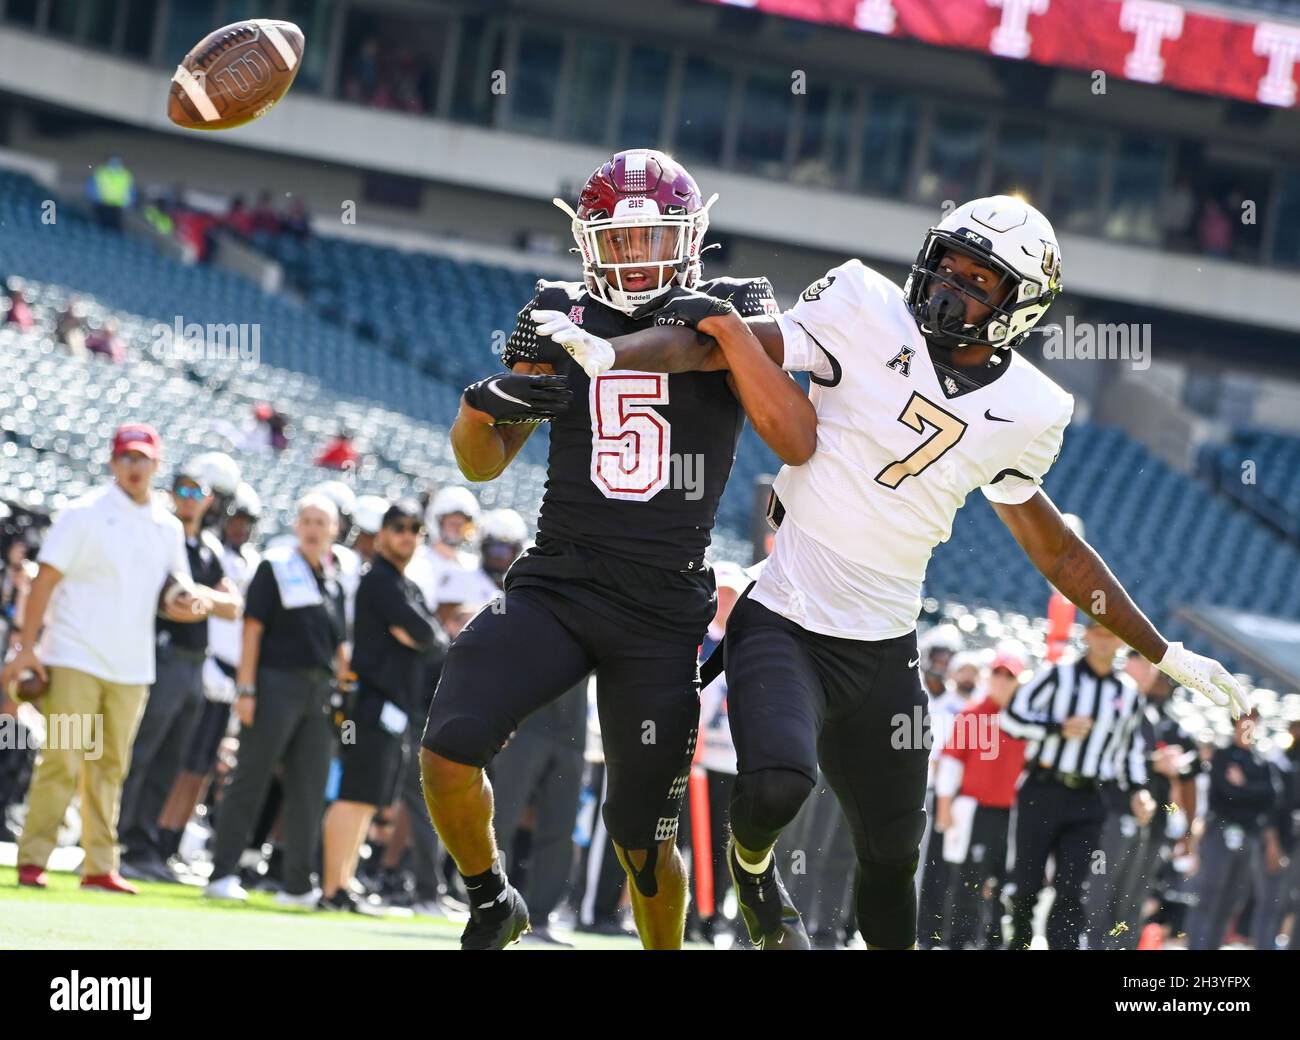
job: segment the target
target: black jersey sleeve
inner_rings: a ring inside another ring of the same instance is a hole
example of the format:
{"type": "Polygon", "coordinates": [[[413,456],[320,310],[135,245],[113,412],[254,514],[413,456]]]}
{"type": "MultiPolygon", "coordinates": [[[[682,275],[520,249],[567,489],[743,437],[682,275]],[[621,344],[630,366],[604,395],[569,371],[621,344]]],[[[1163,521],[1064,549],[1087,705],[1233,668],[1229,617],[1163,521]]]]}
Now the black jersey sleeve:
{"type": "Polygon", "coordinates": [[[770,282],[765,276],[752,278],[721,277],[708,280],[697,287],[699,291],[718,298],[729,299],[741,317],[748,317],[779,313],[779,308],[770,282]]]}
{"type": "Polygon", "coordinates": [[[512,368],[518,362],[544,363],[553,365],[557,372],[563,371],[571,359],[567,352],[548,337],[539,337],[536,332],[536,324],[530,315],[534,309],[544,309],[568,312],[575,298],[574,289],[579,287],[569,283],[544,280],[536,282],[534,295],[518,313],[515,326],[505,343],[501,357],[505,368],[512,368]]]}

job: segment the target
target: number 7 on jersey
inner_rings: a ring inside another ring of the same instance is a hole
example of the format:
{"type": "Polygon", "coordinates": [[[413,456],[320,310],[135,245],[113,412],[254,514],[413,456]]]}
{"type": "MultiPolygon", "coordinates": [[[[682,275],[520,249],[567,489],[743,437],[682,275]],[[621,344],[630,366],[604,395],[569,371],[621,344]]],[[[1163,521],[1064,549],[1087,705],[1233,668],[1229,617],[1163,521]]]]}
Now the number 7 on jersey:
{"type": "Polygon", "coordinates": [[[897,420],[918,433],[924,433],[927,425],[935,431],[907,456],[884,467],[875,479],[878,483],[895,490],[907,477],[918,475],[959,442],[967,428],[966,422],[914,391],[897,420]]]}

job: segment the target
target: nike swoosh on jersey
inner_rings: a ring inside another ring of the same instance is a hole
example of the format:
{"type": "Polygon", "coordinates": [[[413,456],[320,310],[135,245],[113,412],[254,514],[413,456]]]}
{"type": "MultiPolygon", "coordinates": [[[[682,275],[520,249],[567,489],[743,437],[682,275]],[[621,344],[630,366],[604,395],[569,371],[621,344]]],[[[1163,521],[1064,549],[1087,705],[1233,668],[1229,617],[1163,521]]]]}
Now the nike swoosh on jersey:
{"type": "Polygon", "coordinates": [[[989,409],[986,409],[984,416],[987,419],[993,421],[1010,423],[1015,420],[1000,417],[993,415],[989,409]]]}
{"type": "Polygon", "coordinates": [[[909,661],[908,666],[909,669],[916,667],[919,663],[920,658],[918,657],[909,661]]]}

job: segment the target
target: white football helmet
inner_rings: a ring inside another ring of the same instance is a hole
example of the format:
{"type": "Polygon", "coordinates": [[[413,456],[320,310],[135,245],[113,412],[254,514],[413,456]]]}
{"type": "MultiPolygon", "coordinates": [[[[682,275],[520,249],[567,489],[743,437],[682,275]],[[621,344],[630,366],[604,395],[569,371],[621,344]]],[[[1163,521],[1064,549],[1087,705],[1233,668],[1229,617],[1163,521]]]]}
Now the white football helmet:
{"type": "Polygon", "coordinates": [[[1054,230],[1045,216],[1022,199],[1000,195],[975,200],[960,206],[929,231],[904,288],[907,303],[927,340],[939,346],[982,344],[1004,349],[1019,346],[1061,291],[1061,258],[1054,230]],[[938,271],[941,259],[951,251],[959,251],[997,272],[1002,279],[986,293],[961,278],[938,271]],[[939,298],[955,296],[967,295],[993,307],[990,315],[976,326],[964,323],[965,306],[938,307],[939,298]],[[1000,305],[990,303],[1007,284],[1011,287],[1000,305]],[[933,287],[937,281],[948,289],[933,287]]]}
{"type": "Polygon", "coordinates": [[[517,511],[507,508],[498,508],[484,514],[480,531],[483,541],[492,540],[514,544],[522,544],[527,540],[528,534],[527,524],[517,511]]]}
{"type": "Polygon", "coordinates": [[[476,523],[480,517],[480,506],[474,494],[467,487],[456,485],[442,487],[433,497],[426,514],[426,523],[429,528],[436,532],[443,517],[455,513],[461,513],[469,520],[476,523]]]}
{"type": "Polygon", "coordinates": [[[339,514],[340,532],[340,537],[346,536],[351,525],[357,502],[357,497],[354,491],[344,482],[337,480],[331,480],[322,483],[310,489],[311,493],[322,495],[330,500],[335,506],[339,514]]]}
{"type": "Polygon", "coordinates": [[[230,497],[235,495],[241,480],[240,466],[227,454],[218,450],[199,454],[186,461],[179,469],[178,474],[193,480],[209,490],[215,495],[230,497]]]}
{"type": "Polygon", "coordinates": [[[355,525],[364,533],[375,535],[380,531],[384,517],[390,505],[388,500],[379,496],[369,495],[364,495],[357,498],[353,515],[355,525]]]}

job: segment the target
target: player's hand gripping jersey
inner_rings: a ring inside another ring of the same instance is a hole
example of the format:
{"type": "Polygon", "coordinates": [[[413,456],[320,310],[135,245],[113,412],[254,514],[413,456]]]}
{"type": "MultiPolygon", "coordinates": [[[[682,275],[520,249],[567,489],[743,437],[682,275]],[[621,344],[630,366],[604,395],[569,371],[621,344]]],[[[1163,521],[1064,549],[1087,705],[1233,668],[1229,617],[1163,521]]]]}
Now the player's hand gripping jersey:
{"type": "Polygon", "coordinates": [[[1057,457],[1074,399],[1015,351],[1000,351],[1000,364],[981,374],[935,362],[898,286],[857,260],[850,260],[807,288],[793,307],[780,315],[786,370],[811,372],[811,395],[818,417],[817,450],[804,466],[782,468],[774,485],[785,513],[772,558],[753,594],[758,601],[814,631],[860,639],[886,639],[912,631],[920,605],[920,590],[932,549],[949,537],[954,515],[976,487],[993,501],[1016,504],[1030,499],[1057,457]]]}
{"type": "MultiPolygon", "coordinates": [[[[538,525],[539,540],[560,539],[644,564],[676,571],[702,570],[718,503],[732,466],[745,415],[723,372],[650,373],[614,370],[591,380],[562,347],[536,334],[533,310],[556,310],[592,334],[607,340],[653,326],[653,311],[636,319],[593,298],[580,282],[538,281],[535,295],[521,311],[502,358],[508,368],[519,362],[548,363],[567,378],[574,402],[565,413],[551,421],[548,478],[538,525]]],[[[742,316],[775,313],[777,307],[768,279],[715,278],[696,285],[697,291],[731,300],[742,316]]]]}

